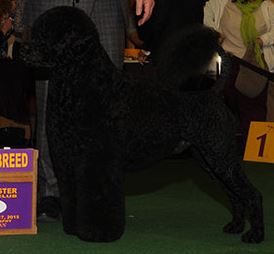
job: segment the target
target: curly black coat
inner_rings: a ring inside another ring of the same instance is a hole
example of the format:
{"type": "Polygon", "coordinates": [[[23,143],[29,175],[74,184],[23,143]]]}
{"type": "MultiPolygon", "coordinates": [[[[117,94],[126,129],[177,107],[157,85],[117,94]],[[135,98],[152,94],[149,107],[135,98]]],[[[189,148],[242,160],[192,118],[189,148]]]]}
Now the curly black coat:
{"type": "MultiPolygon", "coordinates": [[[[177,34],[170,42],[166,63],[162,62],[161,81],[145,80],[134,80],[117,70],[110,60],[100,43],[97,31],[93,23],[83,11],[70,7],[56,7],[42,14],[35,22],[32,32],[32,41],[29,47],[31,54],[27,57],[33,62],[51,67],[51,74],[48,95],[47,122],[47,131],[52,159],[59,184],[62,206],[64,231],[69,234],[74,234],[85,241],[112,241],[120,238],[124,231],[125,219],[124,174],[126,170],[140,169],[169,155],[183,138],[192,144],[194,153],[206,170],[223,184],[225,190],[231,200],[233,216],[232,222],[224,227],[224,231],[230,233],[241,233],[244,229],[246,212],[248,213],[251,225],[251,229],[243,235],[242,240],[246,242],[261,242],[264,238],[264,231],[261,195],[250,183],[242,171],[236,151],[234,118],[214,89],[203,89],[200,77],[217,48],[218,35],[212,30],[201,25],[177,34]],[[184,57],[178,58],[179,54],[184,57]]],[[[220,80],[226,77],[223,73],[220,80]]]]}

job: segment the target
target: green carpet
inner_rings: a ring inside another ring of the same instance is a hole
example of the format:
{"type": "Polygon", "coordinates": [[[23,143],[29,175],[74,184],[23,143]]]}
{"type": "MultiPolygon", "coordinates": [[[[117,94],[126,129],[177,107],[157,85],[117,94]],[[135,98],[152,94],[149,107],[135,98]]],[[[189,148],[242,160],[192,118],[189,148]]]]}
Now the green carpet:
{"type": "Polygon", "coordinates": [[[120,240],[112,243],[89,243],[83,242],[72,236],[68,236],[63,233],[60,222],[38,224],[39,233],[35,236],[0,236],[0,254],[24,254],[28,253],[51,254],[82,254],[86,253],[95,254],[171,254],[175,253],[186,254],[205,254],[210,253],[223,254],[274,254],[274,164],[243,163],[244,169],[256,187],[263,193],[264,201],[266,232],[266,241],[257,245],[241,243],[239,235],[229,235],[222,233],[222,226],[230,220],[230,216],[227,199],[221,188],[205,173],[199,167],[195,161],[190,160],[166,160],[148,170],[129,174],[127,178],[126,190],[127,196],[127,223],[126,232],[120,240]]]}

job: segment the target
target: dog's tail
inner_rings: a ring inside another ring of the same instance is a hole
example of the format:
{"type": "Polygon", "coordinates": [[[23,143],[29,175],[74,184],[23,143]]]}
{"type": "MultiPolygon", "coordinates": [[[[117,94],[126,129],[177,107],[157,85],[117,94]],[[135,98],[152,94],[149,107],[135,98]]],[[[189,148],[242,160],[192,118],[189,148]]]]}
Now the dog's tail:
{"type": "Polygon", "coordinates": [[[221,46],[218,46],[217,51],[218,55],[220,56],[221,62],[221,66],[220,73],[215,83],[212,88],[215,92],[219,94],[223,94],[224,86],[228,79],[230,75],[231,71],[232,62],[231,58],[224,50],[221,46]]]}
{"type": "Polygon", "coordinates": [[[159,72],[158,74],[160,78],[169,89],[173,90],[177,88],[181,91],[187,91],[204,89],[206,87],[201,84],[204,77],[208,69],[208,67],[217,51],[223,59],[222,64],[221,73],[217,81],[213,84],[215,90],[221,90],[229,72],[228,67],[228,59],[227,59],[224,51],[220,47],[219,42],[220,34],[213,29],[201,24],[195,24],[187,27],[180,31],[178,31],[172,35],[163,43],[160,55],[158,60],[159,72]]]}

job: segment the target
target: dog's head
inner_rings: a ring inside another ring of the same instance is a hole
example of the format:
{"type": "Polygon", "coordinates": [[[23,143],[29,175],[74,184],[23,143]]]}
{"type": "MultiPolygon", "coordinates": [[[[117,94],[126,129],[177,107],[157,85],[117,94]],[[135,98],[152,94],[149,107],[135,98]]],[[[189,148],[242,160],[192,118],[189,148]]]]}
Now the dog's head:
{"type": "Polygon", "coordinates": [[[90,18],[85,13],[85,12],[77,8],[66,6],[58,6],[60,7],[55,7],[45,12],[37,18],[33,25],[31,32],[31,41],[23,47],[21,54],[22,58],[27,62],[39,66],[52,66],[59,62],[75,61],[84,56],[86,52],[92,50],[99,42],[99,36],[94,24],[90,18]]]}

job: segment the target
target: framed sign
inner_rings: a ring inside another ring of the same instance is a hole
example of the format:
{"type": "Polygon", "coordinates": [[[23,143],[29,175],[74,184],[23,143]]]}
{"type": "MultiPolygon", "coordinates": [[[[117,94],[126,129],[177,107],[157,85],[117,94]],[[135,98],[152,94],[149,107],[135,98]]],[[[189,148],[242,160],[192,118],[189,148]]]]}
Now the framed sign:
{"type": "Polygon", "coordinates": [[[18,172],[22,173],[27,172],[32,172],[33,170],[33,150],[31,149],[0,149],[0,173],[13,173],[18,172]]]}
{"type": "Polygon", "coordinates": [[[253,121],[255,122],[251,122],[250,126],[243,160],[248,161],[264,162],[269,163],[274,163],[274,122],[257,122],[253,121]]]}
{"type": "Polygon", "coordinates": [[[38,154],[37,150],[31,149],[0,149],[0,235],[21,234],[37,234],[36,217],[37,186],[37,164],[38,154]]]}

